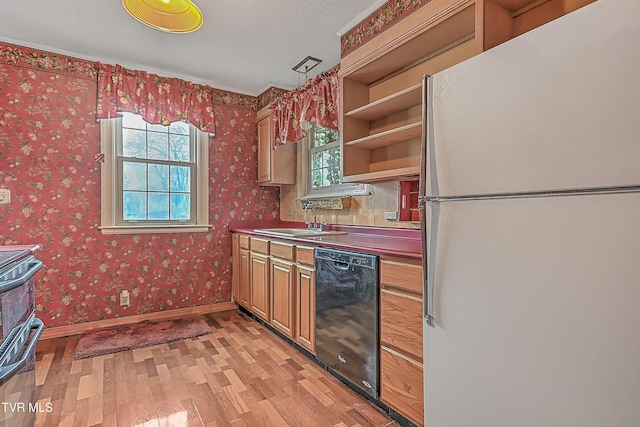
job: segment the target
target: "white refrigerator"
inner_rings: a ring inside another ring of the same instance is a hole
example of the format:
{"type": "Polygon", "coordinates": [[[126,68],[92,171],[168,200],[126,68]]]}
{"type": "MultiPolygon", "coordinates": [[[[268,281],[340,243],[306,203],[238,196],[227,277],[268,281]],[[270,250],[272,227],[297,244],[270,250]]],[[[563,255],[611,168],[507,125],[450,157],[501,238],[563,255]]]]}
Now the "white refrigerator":
{"type": "Polygon", "coordinates": [[[570,426],[640,427],[640,3],[636,0],[599,0],[594,3],[426,79],[426,124],[421,181],[421,201],[425,255],[424,383],[425,425],[429,427],[570,426]]]}

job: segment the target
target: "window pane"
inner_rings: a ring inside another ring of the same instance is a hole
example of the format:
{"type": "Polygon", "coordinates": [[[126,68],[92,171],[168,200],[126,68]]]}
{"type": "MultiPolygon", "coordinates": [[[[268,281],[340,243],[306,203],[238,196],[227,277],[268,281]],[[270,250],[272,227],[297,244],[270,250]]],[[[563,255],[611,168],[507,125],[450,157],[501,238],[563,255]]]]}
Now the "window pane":
{"type": "Polygon", "coordinates": [[[170,192],[190,192],[190,168],[186,167],[175,166],[171,166],[170,169],[171,181],[170,192]]]}
{"type": "Polygon", "coordinates": [[[147,191],[147,163],[125,162],[123,164],[123,190],[134,190],[147,191]]]}
{"type": "Polygon", "coordinates": [[[340,171],[339,167],[335,166],[329,168],[326,177],[325,185],[336,185],[340,184],[341,181],[340,176],[340,171]]]}
{"type": "Polygon", "coordinates": [[[323,132],[321,128],[316,127],[315,129],[314,136],[314,145],[315,147],[319,147],[325,145],[327,142],[326,138],[326,134],[323,132]]]}
{"type": "Polygon", "coordinates": [[[132,128],[146,130],[146,123],[143,119],[141,115],[135,114],[128,112],[123,112],[122,117],[122,126],[125,128],[132,128]]]}
{"type": "Polygon", "coordinates": [[[148,124],[147,130],[161,133],[168,133],[169,127],[170,126],[166,126],[159,124],[148,124]]]}
{"type": "Polygon", "coordinates": [[[169,193],[148,193],[148,204],[149,206],[148,219],[153,220],[164,220],[169,219],[169,193]]]}
{"type": "Polygon", "coordinates": [[[322,152],[317,152],[312,154],[312,169],[317,169],[322,167],[322,152]]]}
{"type": "Polygon", "coordinates": [[[334,149],[334,153],[335,165],[339,166],[341,161],[341,151],[339,146],[335,148],[334,149]]]}
{"type": "Polygon", "coordinates": [[[330,149],[328,150],[326,150],[322,151],[323,165],[321,166],[326,167],[327,167],[333,164],[332,161],[333,163],[331,152],[333,151],[330,149]]]}
{"type": "Polygon", "coordinates": [[[145,131],[134,130],[128,129],[123,129],[123,140],[122,155],[126,157],[145,158],[146,156],[146,138],[145,131]]]}
{"type": "Polygon", "coordinates": [[[315,170],[313,171],[312,172],[312,187],[314,188],[318,188],[322,186],[322,170],[315,170]]]}
{"type": "Polygon", "coordinates": [[[179,122],[173,122],[169,127],[169,132],[172,133],[178,134],[189,135],[189,125],[188,123],[177,121],[179,122]]]}
{"type": "Polygon", "coordinates": [[[189,137],[181,135],[170,135],[170,151],[169,156],[170,160],[176,161],[189,162],[190,160],[190,148],[189,137]]]}
{"type": "Polygon", "coordinates": [[[140,192],[133,192],[125,191],[123,194],[123,220],[146,220],[146,193],[140,192]]]}
{"type": "Polygon", "coordinates": [[[176,220],[184,219],[186,220],[190,219],[190,194],[171,194],[171,219],[176,220]]]}
{"type": "Polygon", "coordinates": [[[147,132],[148,140],[148,159],[168,160],[168,134],[164,133],[152,132],[147,132]]]}
{"type": "MultiPolygon", "coordinates": [[[[148,184],[148,191],[169,191],[169,166],[165,165],[149,164],[148,184]]],[[[167,202],[167,213],[168,211],[168,200],[167,202]]]]}
{"type": "Polygon", "coordinates": [[[335,130],[325,128],[326,136],[327,143],[330,143],[334,142],[339,141],[339,132],[335,130]]]}

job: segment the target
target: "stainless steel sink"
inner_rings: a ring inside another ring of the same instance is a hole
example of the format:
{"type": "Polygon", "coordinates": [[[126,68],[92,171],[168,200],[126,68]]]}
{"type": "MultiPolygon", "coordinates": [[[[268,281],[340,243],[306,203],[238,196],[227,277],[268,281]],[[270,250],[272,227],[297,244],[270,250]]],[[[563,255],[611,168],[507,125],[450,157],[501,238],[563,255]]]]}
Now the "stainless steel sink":
{"type": "Polygon", "coordinates": [[[280,237],[317,237],[331,235],[343,235],[348,233],[343,231],[329,230],[317,230],[302,228],[275,228],[273,229],[255,229],[254,231],[259,234],[280,237]]]}

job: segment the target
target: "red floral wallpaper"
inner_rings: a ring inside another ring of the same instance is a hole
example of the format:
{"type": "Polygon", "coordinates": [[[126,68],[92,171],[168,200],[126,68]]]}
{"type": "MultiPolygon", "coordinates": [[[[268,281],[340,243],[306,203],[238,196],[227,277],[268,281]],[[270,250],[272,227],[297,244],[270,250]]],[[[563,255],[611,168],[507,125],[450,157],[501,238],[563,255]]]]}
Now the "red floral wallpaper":
{"type": "Polygon", "coordinates": [[[364,20],[350,30],[341,37],[341,56],[344,57],[369,41],[421,7],[430,2],[432,0],[389,0],[371,14],[364,20]]]}
{"type": "Polygon", "coordinates": [[[98,228],[100,223],[100,166],[93,159],[100,149],[99,126],[95,119],[96,85],[93,63],[50,53],[0,43],[0,186],[12,190],[12,203],[0,207],[0,245],[25,244],[41,244],[38,256],[45,264],[36,281],[36,313],[49,327],[228,301],[231,294],[231,239],[227,225],[233,219],[275,219],[279,213],[277,189],[257,187],[256,128],[256,98],[221,91],[216,95],[215,116],[216,136],[210,139],[210,222],[213,226],[208,233],[103,236],[98,228]],[[122,288],[131,291],[130,307],[120,307],[118,297],[122,288]]]}

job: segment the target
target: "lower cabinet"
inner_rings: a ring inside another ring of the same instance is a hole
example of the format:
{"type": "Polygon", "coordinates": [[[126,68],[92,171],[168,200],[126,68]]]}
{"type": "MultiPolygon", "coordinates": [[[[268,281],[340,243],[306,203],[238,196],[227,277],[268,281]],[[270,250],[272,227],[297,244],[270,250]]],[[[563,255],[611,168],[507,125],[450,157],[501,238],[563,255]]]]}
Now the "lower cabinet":
{"type": "Polygon", "coordinates": [[[297,266],[296,270],[295,287],[296,335],[295,339],[298,344],[313,354],[316,353],[315,331],[316,319],[316,281],[314,248],[307,246],[296,246],[296,258],[297,266]]]}
{"type": "Polygon", "coordinates": [[[393,257],[382,257],[380,264],[380,355],[380,400],[414,423],[421,426],[424,424],[423,347],[422,290],[422,267],[420,261],[393,257]]]}
{"type": "Polygon", "coordinates": [[[381,388],[380,392],[382,402],[386,404],[416,424],[422,426],[424,423],[424,400],[423,379],[423,365],[414,359],[382,345],[381,350],[381,376],[380,380],[381,388]]]}
{"type": "Polygon", "coordinates": [[[315,354],[316,350],[315,345],[315,321],[316,311],[315,268],[308,266],[298,265],[296,271],[296,342],[311,353],[315,354]]]}
{"type": "Polygon", "coordinates": [[[250,282],[251,290],[251,311],[263,319],[268,322],[270,314],[270,260],[268,256],[251,252],[250,257],[250,274],[251,278],[250,282]]]}
{"type": "Polygon", "coordinates": [[[232,300],[238,303],[240,302],[240,254],[239,235],[234,233],[232,236],[232,300]]]}
{"type": "MultiPolygon", "coordinates": [[[[313,247],[298,246],[290,242],[234,234],[232,241],[233,267],[233,299],[312,354],[316,353],[315,331],[316,311],[316,273],[313,247]]],[[[381,256],[380,264],[380,401],[419,426],[424,426],[422,298],[422,268],[420,260],[386,256],[381,256]]]]}
{"type": "Polygon", "coordinates": [[[249,236],[240,234],[232,233],[232,294],[233,300],[247,309],[251,308],[250,266],[249,236]]]}
{"type": "Polygon", "coordinates": [[[240,258],[239,265],[239,298],[238,302],[247,309],[251,309],[251,277],[250,250],[239,248],[239,254],[240,258]]]}
{"type": "Polygon", "coordinates": [[[296,267],[292,262],[271,258],[270,276],[271,282],[271,312],[270,321],[271,325],[290,338],[294,339],[294,314],[295,310],[294,297],[294,278],[296,267]]]}

